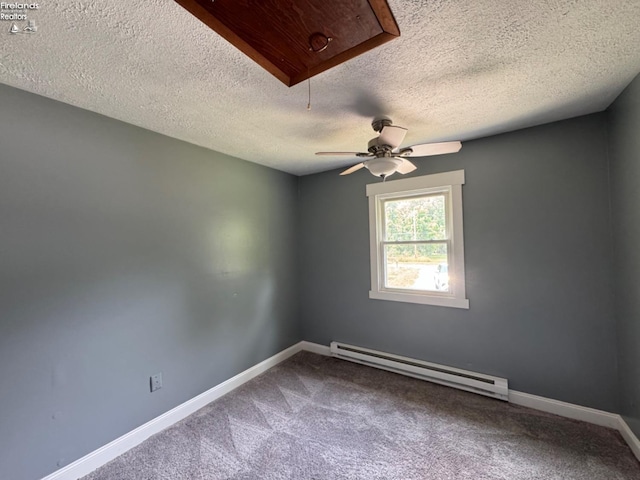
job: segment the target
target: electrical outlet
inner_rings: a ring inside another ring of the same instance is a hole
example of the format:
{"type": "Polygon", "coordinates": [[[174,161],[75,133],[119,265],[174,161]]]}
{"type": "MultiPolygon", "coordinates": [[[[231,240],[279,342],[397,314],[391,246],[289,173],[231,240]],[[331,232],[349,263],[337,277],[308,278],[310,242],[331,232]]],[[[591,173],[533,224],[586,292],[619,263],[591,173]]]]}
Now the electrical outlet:
{"type": "Polygon", "coordinates": [[[159,374],[155,374],[150,377],[150,391],[153,392],[161,388],[162,388],[162,373],[157,373],[159,374]]]}

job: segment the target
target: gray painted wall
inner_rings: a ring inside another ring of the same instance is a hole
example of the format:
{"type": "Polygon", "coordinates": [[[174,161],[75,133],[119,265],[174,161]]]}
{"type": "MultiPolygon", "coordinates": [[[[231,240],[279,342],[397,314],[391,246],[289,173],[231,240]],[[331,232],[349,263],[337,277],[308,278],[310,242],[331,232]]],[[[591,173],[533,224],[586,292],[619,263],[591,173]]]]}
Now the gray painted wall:
{"type": "Polygon", "coordinates": [[[616,357],[619,364],[621,411],[636,433],[640,435],[640,327],[637,285],[640,268],[639,154],[640,82],[637,78],[608,112],[465,143],[460,154],[418,160],[418,175],[465,168],[467,183],[464,188],[468,310],[369,300],[368,212],[364,185],[378,180],[363,171],[341,178],[336,171],[297,178],[200,148],[82,110],[0,85],[0,478],[38,479],[301,339],[325,344],[337,340],[507,377],[513,389],[611,411],[618,411],[616,357]],[[617,256],[612,269],[606,148],[610,147],[614,240],[617,256]],[[148,375],[162,371],[166,386],[154,394],[148,393],[148,375]],[[619,334],[616,343],[611,278],[614,286],[619,334]]]}
{"type": "Polygon", "coordinates": [[[609,129],[610,149],[612,214],[614,233],[614,293],[618,334],[618,359],[621,413],[636,435],[640,437],[640,254],[638,247],[640,242],[640,77],[637,77],[613,104],[609,111],[609,129]]]}
{"type": "Polygon", "coordinates": [[[307,253],[300,258],[302,338],[323,344],[335,340],[508,378],[512,389],[610,411],[617,411],[615,330],[610,293],[611,248],[609,214],[606,115],[598,114],[465,143],[460,153],[417,160],[417,175],[464,169],[467,184],[463,187],[466,279],[470,310],[465,310],[368,299],[370,276],[368,213],[365,184],[380,181],[363,170],[343,178],[333,171],[300,178],[300,249],[307,253]]]}
{"type": "Polygon", "coordinates": [[[297,297],[295,275],[297,178],[229,157],[50,100],[0,85],[0,478],[30,480],[40,478],[300,340],[297,324],[297,297]],[[149,375],[162,371],[165,388],[149,394],[149,375]]]}

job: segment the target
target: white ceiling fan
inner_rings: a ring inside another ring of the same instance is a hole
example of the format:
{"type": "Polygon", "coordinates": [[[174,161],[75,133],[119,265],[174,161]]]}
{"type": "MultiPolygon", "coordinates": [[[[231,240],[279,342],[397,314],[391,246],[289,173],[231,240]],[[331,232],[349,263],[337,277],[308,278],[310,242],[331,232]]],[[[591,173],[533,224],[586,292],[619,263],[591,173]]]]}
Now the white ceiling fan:
{"type": "Polygon", "coordinates": [[[373,120],[372,125],[374,130],[380,134],[368,142],[368,152],[317,152],[316,155],[328,155],[333,156],[342,155],[355,156],[368,159],[351,167],[344,171],[340,175],[350,174],[362,168],[366,168],[374,175],[384,179],[396,172],[404,174],[414,171],[417,167],[405,157],[419,157],[459,152],[462,146],[460,141],[422,144],[399,148],[407,132],[405,128],[392,125],[392,120],[387,117],[378,117],[373,120]]]}

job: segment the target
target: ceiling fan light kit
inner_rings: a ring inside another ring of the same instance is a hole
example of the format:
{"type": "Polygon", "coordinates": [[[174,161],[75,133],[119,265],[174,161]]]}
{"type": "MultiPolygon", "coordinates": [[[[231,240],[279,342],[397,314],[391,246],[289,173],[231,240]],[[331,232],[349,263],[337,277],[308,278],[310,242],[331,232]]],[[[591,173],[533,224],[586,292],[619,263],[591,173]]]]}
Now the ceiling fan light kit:
{"type": "Polygon", "coordinates": [[[364,162],[364,166],[375,176],[383,178],[383,179],[391,175],[397,171],[399,166],[404,162],[401,159],[392,157],[380,157],[382,158],[377,158],[364,162]]]}
{"type": "Polygon", "coordinates": [[[459,152],[462,146],[460,141],[421,144],[400,148],[407,132],[406,128],[393,125],[391,119],[387,117],[376,117],[372,123],[372,128],[380,135],[368,141],[368,152],[317,152],[316,155],[326,155],[333,156],[344,155],[369,158],[368,159],[345,170],[339,175],[348,175],[362,168],[366,168],[374,175],[380,177],[384,180],[389,176],[395,173],[406,174],[416,170],[416,166],[405,157],[420,157],[459,152]]]}

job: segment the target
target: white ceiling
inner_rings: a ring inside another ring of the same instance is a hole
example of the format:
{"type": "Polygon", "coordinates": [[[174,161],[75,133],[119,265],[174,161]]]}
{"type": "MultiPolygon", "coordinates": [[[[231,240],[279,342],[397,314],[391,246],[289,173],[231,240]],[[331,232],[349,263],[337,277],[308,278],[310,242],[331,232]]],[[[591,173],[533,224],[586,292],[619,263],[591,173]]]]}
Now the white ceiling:
{"type": "Polygon", "coordinates": [[[366,150],[366,142],[375,135],[369,124],[375,115],[388,114],[395,124],[410,128],[404,145],[445,140],[466,140],[604,110],[640,70],[640,0],[388,0],[401,32],[401,37],[311,79],[312,109],[307,111],[307,82],[288,88],[176,4],[169,0],[48,0],[29,15],[40,28],[36,34],[9,35],[10,22],[0,21],[0,78],[1,82],[224,153],[299,175],[355,164],[355,157],[315,157],[318,150],[366,150]]]}

